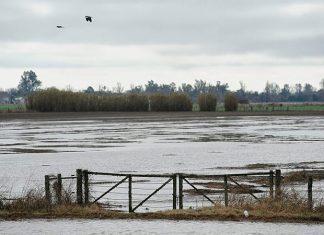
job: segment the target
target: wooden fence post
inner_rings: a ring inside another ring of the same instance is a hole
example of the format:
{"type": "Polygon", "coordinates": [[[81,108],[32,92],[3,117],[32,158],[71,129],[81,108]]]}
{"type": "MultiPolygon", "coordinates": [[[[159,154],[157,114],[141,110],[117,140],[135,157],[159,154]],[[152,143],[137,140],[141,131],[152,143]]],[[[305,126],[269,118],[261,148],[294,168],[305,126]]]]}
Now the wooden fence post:
{"type": "Polygon", "coordinates": [[[183,178],[182,174],[179,174],[179,209],[183,209],[183,178]]]}
{"type": "Polygon", "coordinates": [[[130,174],[128,177],[129,188],[128,186],[128,192],[129,208],[129,213],[133,212],[132,205],[132,177],[130,174]]]}
{"type": "Polygon", "coordinates": [[[85,204],[88,204],[89,202],[89,183],[88,170],[84,170],[83,172],[84,186],[84,200],[85,204]]]}
{"type": "Polygon", "coordinates": [[[273,191],[274,187],[273,181],[274,177],[274,173],[273,170],[270,170],[269,175],[269,182],[270,194],[270,198],[273,199],[274,195],[274,189],[273,191]]]}
{"type": "Polygon", "coordinates": [[[57,189],[56,193],[57,195],[56,194],[58,204],[61,204],[62,202],[62,178],[61,174],[58,174],[57,177],[57,189]]]}
{"type": "Polygon", "coordinates": [[[77,181],[77,186],[76,184],[77,188],[76,190],[77,192],[77,202],[78,204],[82,204],[83,202],[82,187],[82,171],[81,169],[77,169],[76,171],[77,181]]]}
{"type": "Polygon", "coordinates": [[[225,207],[228,207],[228,184],[227,175],[224,175],[224,193],[225,207]]]}
{"type": "Polygon", "coordinates": [[[281,194],[281,170],[279,169],[278,168],[275,172],[275,196],[277,200],[281,194]]]}
{"type": "Polygon", "coordinates": [[[312,176],[309,176],[308,179],[308,206],[311,211],[313,208],[313,203],[312,192],[313,180],[312,176]]]}
{"type": "Polygon", "coordinates": [[[51,199],[50,186],[50,180],[49,175],[45,175],[45,198],[48,203],[51,203],[51,199]]]}
{"type": "Polygon", "coordinates": [[[176,206],[177,202],[177,176],[175,173],[173,176],[173,208],[174,210],[177,209],[177,204],[176,206]]]}

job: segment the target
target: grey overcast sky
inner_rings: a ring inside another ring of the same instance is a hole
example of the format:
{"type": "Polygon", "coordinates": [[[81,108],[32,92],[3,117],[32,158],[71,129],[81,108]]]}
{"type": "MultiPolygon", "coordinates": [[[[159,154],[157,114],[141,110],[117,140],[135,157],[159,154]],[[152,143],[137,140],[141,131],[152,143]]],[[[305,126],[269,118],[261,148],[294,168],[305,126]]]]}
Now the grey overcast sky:
{"type": "Polygon", "coordinates": [[[100,84],[112,88],[119,82],[127,89],[131,85],[145,84],[149,79],[160,83],[193,83],[195,79],[202,79],[215,85],[217,81],[229,83],[231,89],[238,89],[240,80],[245,82],[249,90],[262,90],[267,80],[280,84],[309,83],[317,87],[324,76],[324,0],[54,0],[0,0],[0,88],[16,87],[20,79],[20,75],[26,70],[34,70],[45,87],[55,86],[59,88],[70,86],[76,89],[83,89],[91,85],[96,89],[100,84]],[[85,22],[84,15],[94,16],[94,23],[85,22]],[[55,25],[63,25],[65,29],[57,29],[55,25]]]}

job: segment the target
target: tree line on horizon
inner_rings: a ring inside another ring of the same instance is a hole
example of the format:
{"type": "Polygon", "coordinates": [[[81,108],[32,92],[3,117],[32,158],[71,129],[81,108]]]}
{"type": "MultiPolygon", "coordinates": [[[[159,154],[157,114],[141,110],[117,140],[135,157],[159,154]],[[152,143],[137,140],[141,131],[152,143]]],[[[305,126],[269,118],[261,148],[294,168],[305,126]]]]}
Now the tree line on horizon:
{"type": "MultiPolygon", "coordinates": [[[[324,78],[320,82],[320,89],[317,89],[307,82],[303,86],[300,82],[293,85],[286,84],[282,87],[275,83],[267,81],[264,90],[261,92],[247,90],[246,86],[243,81],[240,81],[240,89],[233,91],[230,90],[228,84],[217,81],[216,84],[207,83],[206,81],[197,79],[194,83],[195,84],[183,83],[178,87],[175,83],[165,84],[159,84],[151,80],[144,85],[131,86],[129,90],[125,90],[119,82],[116,86],[109,90],[106,86],[101,86],[96,90],[90,86],[86,89],[78,92],[102,96],[129,94],[143,94],[150,95],[155,93],[160,94],[185,93],[190,97],[192,102],[198,102],[198,98],[200,94],[214,94],[219,102],[223,102],[224,98],[227,93],[233,93],[241,103],[246,103],[253,102],[257,103],[270,102],[324,102],[324,78]]],[[[0,89],[0,94],[7,94],[10,98],[11,102],[16,97],[27,97],[36,91],[40,90],[42,84],[34,71],[25,71],[21,77],[18,87],[5,90],[0,89]]],[[[67,91],[71,91],[74,89],[68,88],[67,91]]]]}

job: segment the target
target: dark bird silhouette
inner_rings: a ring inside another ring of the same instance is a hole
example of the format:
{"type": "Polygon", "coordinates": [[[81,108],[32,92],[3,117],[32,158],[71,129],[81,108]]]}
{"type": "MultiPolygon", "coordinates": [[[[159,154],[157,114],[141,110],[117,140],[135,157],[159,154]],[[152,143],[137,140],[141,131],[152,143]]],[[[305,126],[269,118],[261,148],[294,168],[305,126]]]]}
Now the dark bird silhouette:
{"type": "Polygon", "coordinates": [[[92,18],[94,17],[89,16],[85,16],[86,21],[89,22],[87,21],[92,22],[92,18]]]}
{"type": "Polygon", "coordinates": [[[55,27],[59,28],[65,28],[63,26],[59,25],[55,27]]]}

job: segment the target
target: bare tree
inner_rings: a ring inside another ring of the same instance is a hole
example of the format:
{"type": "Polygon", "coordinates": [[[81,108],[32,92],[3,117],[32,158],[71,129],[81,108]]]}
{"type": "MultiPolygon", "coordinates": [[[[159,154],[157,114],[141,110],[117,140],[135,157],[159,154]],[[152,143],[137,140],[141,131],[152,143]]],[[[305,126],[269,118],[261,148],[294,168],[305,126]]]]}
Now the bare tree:
{"type": "Polygon", "coordinates": [[[324,91],[324,77],[320,82],[320,89],[323,89],[324,91]]]}

